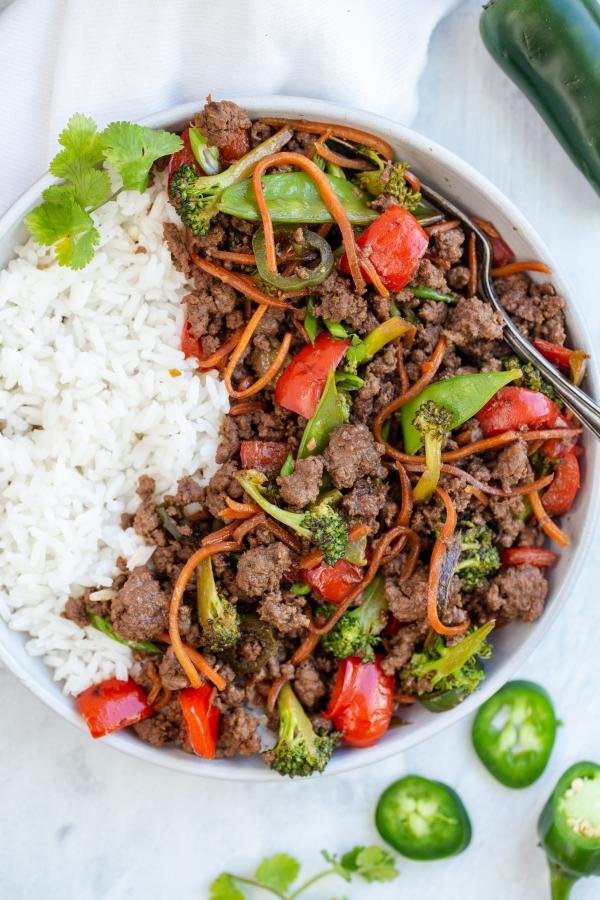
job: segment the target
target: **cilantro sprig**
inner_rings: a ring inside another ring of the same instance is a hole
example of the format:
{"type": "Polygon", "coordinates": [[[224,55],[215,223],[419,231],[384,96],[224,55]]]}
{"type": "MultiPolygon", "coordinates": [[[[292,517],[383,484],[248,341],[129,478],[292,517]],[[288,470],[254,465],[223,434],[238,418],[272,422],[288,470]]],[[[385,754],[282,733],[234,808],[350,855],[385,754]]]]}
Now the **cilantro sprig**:
{"type": "Polygon", "coordinates": [[[355,875],[370,883],[392,881],[399,875],[394,858],[390,852],[375,845],[366,847],[358,846],[339,857],[322,850],[322,854],[329,867],[310,877],[298,886],[294,886],[300,872],[300,862],[289,854],[279,853],[262,860],[256,870],[253,878],[223,872],[210,886],[210,900],[245,900],[246,896],[242,887],[260,888],[281,900],[294,900],[320,880],[335,874],[349,883],[355,875]]]}
{"type": "Polygon", "coordinates": [[[122,190],[136,190],[142,192],[147,189],[150,170],[155,161],[180,149],[183,143],[178,135],[128,122],[113,122],[99,133],[96,123],[89,117],[76,112],[58,138],[61,148],[50,164],[50,173],[63,181],[47,188],[42,195],[43,203],[27,215],[25,222],[34,240],[41,245],[54,247],[58,264],[76,269],[83,268],[92,259],[100,236],[91,214],[122,190]],[[111,168],[121,179],[121,186],[111,194],[111,168]]]}

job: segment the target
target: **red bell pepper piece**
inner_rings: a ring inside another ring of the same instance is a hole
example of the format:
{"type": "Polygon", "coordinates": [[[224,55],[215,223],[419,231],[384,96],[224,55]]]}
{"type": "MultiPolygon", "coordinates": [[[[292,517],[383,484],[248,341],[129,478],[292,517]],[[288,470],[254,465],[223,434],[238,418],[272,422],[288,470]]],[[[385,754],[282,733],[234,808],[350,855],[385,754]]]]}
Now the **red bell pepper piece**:
{"type": "Polygon", "coordinates": [[[558,560],[558,555],[552,551],[545,548],[518,546],[505,549],[501,552],[500,556],[502,565],[506,567],[515,566],[530,565],[543,568],[553,565],[558,560]]]}
{"type": "Polygon", "coordinates": [[[180,342],[182,351],[186,359],[192,357],[200,359],[203,354],[202,342],[192,334],[190,322],[186,319],[182,330],[180,342]]]}
{"type": "Polygon", "coordinates": [[[219,148],[219,152],[221,160],[228,163],[234,162],[246,154],[250,149],[250,142],[248,129],[240,128],[228,143],[219,148]]]}
{"type": "Polygon", "coordinates": [[[335,729],[342,732],[345,743],[357,747],[367,747],[376,743],[388,731],[394,706],[394,677],[383,672],[379,656],[374,662],[364,663],[358,657],[350,657],[340,662],[329,705],[324,715],[332,720],[335,729]]]}
{"type": "Polygon", "coordinates": [[[533,342],[534,346],[539,352],[543,356],[554,365],[565,370],[569,370],[569,365],[571,356],[574,351],[570,348],[547,341],[536,338],[533,342]]]}
{"type": "MultiPolygon", "coordinates": [[[[540,452],[547,458],[554,459],[562,457],[573,450],[578,440],[578,435],[570,437],[546,439],[540,447],[540,452]]],[[[552,428],[573,428],[573,423],[560,413],[552,424],[552,428]]]]}
{"type": "MultiPolygon", "coordinates": [[[[388,209],[371,224],[365,230],[357,240],[358,246],[362,248],[379,275],[384,286],[390,290],[398,291],[405,287],[412,278],[428,246],[428,236],[414,216],[402,207],[394,205],[388,209]]],[[[346,254],[340,261],[340,270],[347,273],[350,271],[346,254]]],[[[369,273],[362,269],[365,280],[370,281],[369,273]]]]}
{"type": "Polygon", "coordinates": [[[552,427],[560,412],[556,404],[543,393],[525,388],[510,385],[499,390],[492,398],[476,415],[485,436],[493,436],[511,430],[517,430],[525,426],[532,428],[552,427]]]}
{"type": "Polygon", "coordinates": [[[169,160],[167,174],[168,172],[168,189],[170,189],[171,181],[174,174],[178,169],[184,165],[193,165],[200,175],[202,171],[192,151],[189,139],[188,128],[181,133],[181,138],[183,142],[183,147],[178,151],[172,154],[169,160]]]}
{"type": "Polygon", "coordinates": [[[108,734],[134,724],[152,715],[154,709],[148,702],[145,694],[137,683],[130,678],[124,682],[114,677],[89,687],[77,696],[76,703],[80,713],[84,719],[93,738],[100,738],[108,734]]]}
{"type": "Polygon", "coordinates": [[[242,465],[244,469],[255,469],[259,470],[268,469],[280,469],[288,455],[288,447],[284,442],[268,441],[243,440],[240,444],[240,456],[242,465]]]}
{"type": "Polygon", "coordinates": [[[308,419],[314,414],[327,380],[330,370],[336,368],[344,356],[351,341],[332,337],[329,333],[323,332],[317,338],[314,343],[305,345],[282,373],[277,381],[274,394],[276,403],[308,419]]]}
{"type": "Polygon", "coordinates": [[[495,268],[503,267],[511,262],[515,259],[515,255],[512,249],[500,235],[497,234],[494,236],[487,235],[491,246],[492,256],[492,266],[495,268]]]}
{"type": "Polygon", "coordinates": [[[337,604],[343,601],[351,591],[363,578],[363,570],[358,566],[342,558],[333,565],[322,564],[309,569],[299,569],[298,574],[300,579],[307,583],[316,594],[332,603],[337,604]]]}
{"type": "Polygon", "coordinates": [[[548,515],[561,516],[570,510],[580,486],[580,469],[577,457],[574,452],[569,452],[561,458],[556,467],[554,479],[542,497],[542,503],[548,515]]]}
{"type": "Polygon", "coordinates": [[[214,688],[207,683],[198,688],[188,688],[180,691],[178,698],[185,724],[188,738],[194,752],[199,756],[209,759],[214,758],[218,733],[220,710],[212,704],[214,688]]]}

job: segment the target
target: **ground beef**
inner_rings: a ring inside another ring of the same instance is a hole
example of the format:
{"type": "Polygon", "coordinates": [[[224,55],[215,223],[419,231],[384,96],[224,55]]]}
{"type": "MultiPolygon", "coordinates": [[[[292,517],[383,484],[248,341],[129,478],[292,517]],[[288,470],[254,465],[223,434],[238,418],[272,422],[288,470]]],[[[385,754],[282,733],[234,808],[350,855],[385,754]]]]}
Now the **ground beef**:
{"type": "Polygon", "coordinates": [[[150,640],[168,627],[168,606],[169,600],[147,566],[139,566],[134,569],[121,589],[112,601],[111,608],[111,620],[116,631],[124,638],[137,641],[150,640]]]}
{"type": "Polygon", "coordinates": [[[425,566],[419,565],[411,577],[403,582],[399,582],[396,576],[388,576],[385,580],[385,593],[389,608],[394,618],[401,622],[412,622],[422,620],[426,614],[426,596],[428,573],[425,566]]]}
{"type": "Polygon", "coordinates": [[[317,499],[323,475],[324,465],[322,456],[313,456],[297,460],[294,471],[291,475],[278,477],[277,481],[283,499],[288,505],[298,509],[302,509],[317,499]]]}
{"type": "Polygon", "coordinates": [[[221,716],[217,746],[217,757],[231,757],[236,755],[249,756],[259,752],[261,743],[258,728],[259,723],[254,715],[242,707],[238,708],[221,716]]]}
{"type": "Polygon", "coordinates": [[[292,564],[292,558],[289,548],[281,542],[277,541],[267,546],[259,546],[246,551],[240,556],[237,567],[236,584],[241,594],[246,597],[258,597],[270,591],[276,591],[279,587],[283,573],[290,569],[292,564]]]}
{"type": "Polygon", "coordinates": [[[204,503],[206,495],[206,489],[190,476],[185,476],[178,481],[176,494],[173,501],[176,506],[183,507],[193,503],[204,503]]]}
{"type": "Polygon", "coordinates": [[[156,747],[161,747],[173,744],[181,746],[185,741],[185,729],[180,706],[176,697],[150,717],[133,726],[135,733],[144,741],[156,747]]]}
{"type": "Polygon", "coordinates": [[[319,300],[315,306],[315,314],[336,322],[346,322],[360,334],[366,333],[373,326],[372,322],[375,318],[369,311],[364,298],[356,294],[352,283],[350,279],[334,270],[322,284],[314,290],[319,300]]]}
{"type": "Polygon", "coordinates": [[[358,422],[369,423],[377,412],[395,398],[397,389],[397,367],[396,348],[388,347],[367,365],[361,375],[365,381],[364,385],[356,395],[352,408],[352,420],[358,422]]]}
{"type": "Polygon", "coordinates": [[[539,568],[528,565],[506,568],[493,578],[485,591],[484,600],[487,609],[503,619],[521,619],[528,622],[536,620],[542,614],[548,590],[548,582],[539,568]]]}
{"type": "Polygon", "coordinates": [[[425,619],[423,622],[408,625],[399,629],[391,640],[388,653],[381,662],[382,668],[386,674],[393,675],[408,663],[412,655],[421,643],[428,630],[428,625],[425,619]]]}
{"type": "Polygon", "coordinates": [[[469,282],[470,276],[470,272],[468,268],[461,265],[451,267],[446,276],[448,285],[455,290],[461,290],[465,288],[469,282]]]}
{"type": "Polygon", "coordinates": [[[221,464],[228,461],[238,453],[240,446],[239,430],[235,418],[230,416],[225,416],[221,423],[219,435],[220,439],[215,458],[217,463],[221,464]]]}
{"type": "Polygon", "coordinates": [[[463,298],[450,310],[446,324],[445,333],[451,343],[476,359],[484,359],[490,355],[489,342],[501,340],[503,335],[502,318],[500,314],[494,311],[490,304],[480,300],[476,297],[463,298]]]}
{"type": "Polygon", "coordinates": [[[508,490],[523,481],[530,481],[534,478],[528,456],[528,444],[523,440],[519,440],[501,450],[491,471],[492,477],[500,480],[504,490],[508,490]]]}
{"type": "Polygon", "coordinates": [[[329,443],[325,453],[325,464],[336,488],[352,488],[358,479],[370,475],[380,478],[385,477],[386,471],[381,462],[381,457],[383,453],[383,446],[376,443],[369,429],[363,424],[339,425],[332,430],[329,443]]]}
{"type": "Polygon", "coordinates": [[[209,98],[202,111],[194,118],[194,123],[203,133],[207,138],[210,145],[220,147],[224,147],[233,141],[242,129],[250,129],[252,123],[246,111],[231,101],[213,101],[209,98]]]}
{"type": "Polygon", "coordinates": [[[496,281],[495,286],[502,303],[513,319],[521,332],[529,338],[543,339],[562,345],[566,340],[565,319],[565,300],[557,294],[551,283],[535,283],[523,272],[496,281]]]}
{"type": "Polygon", "coordinates": [[[434,265],[432,261],[424,257],[420,262],[416,274],[413,279],[414,285],[424,285],[443,292],[447,290],[446,280],[445,275],[443,270],[434,265]]]}
{"type": "Polygon", "coordinates": [[[170,252],[173,263],[176,269],[183,273],[186,277],[190,277],[194,269],[191,260],[187,244],[185,230],[172,223],[165,223],[163,226],[163,238],[170,252]]]}
{"type": "Polygon", "coordinates": [[[296,668],[293,687],[300,701],[304,706],[309,708],[314,706],[326,693],[326,686],[315,665],[311,659],[306,659],[296,668]]]}
{"type": "Polygon", "coordinates": [[[526,510],[523,497],[519,496],[504,498],[489,496],[489,506],[486,511],[491,524],[497,533],[497,541],[503,548],[512,546],[525,527],[526,510]]]}
{"type": "Polygon", "coordinates": [[[63,617],[72,621],[82,628],[86,627],[89,623],[87,612],[87,599],[85,595],[77,597],[70,597],[65,605],[62,615],[63,617]]]}
{"type": "Polygon", "coordinates": [[[451,264],[457,263],[462,257],[465,237],[461,228],[453,228],[455,229],[434,234],[433,239],[433,252],[437,258],[451,264]]]}
{"type": "Polygon", "coordinates": [[[159,667],[159,673],[163,687],[169,690],[176,691],[189,687],[189,682],[171,646],[169,647],[161,660],[159,667]]]}
{"type": "MultiPolygon", "coordinates": [[[[194,337],[204,339],[207,336],[218,337],[224,327],[223,317],[229,317],[235,310],[240,300],[240,296],[233,288],[199,269],[195,269],[194,274],[194,290],[183,298],[186,308],[186,319],[191,333],[194,337]]],[[[241,324],[241,320],[227,318],[226,325],[232,327],[241,324]]],[[[205,354],[212,351],[203,339],[202,346],[205,354]]]]}
{"type": "Polygon", "coordinates": [[[241,500],[243,496],[243,490],[236,476],[239,471],[240,471],[234,462],[230,461],[220,467],[209,482],[206,495],[206,505],[211,514],[216,517],[222,509],[226,506],[225,497],[229,495],[232,499],[241,500]]]}
{"type": "Polygon", "coordinates": [[[272,625],[278,631],[286,635],[294,635],[309,626],[310,621],[305,611],[306,601],[304,597],[298,597],[288,591],[283,594],[277,588],[266,593],[264,597],[259,603],[257,607],[260,619],[272,625]]]}
{"type": "Polygon", "coordinates": [[[341,505],[351,525],[362,522],[371,525],[372,529],[371,534],[375,533],[378,528],[376,521],[387,500],[387,485],[378,479],[368,477],[358,479],[351,491],[344,495],[341,505]]]}

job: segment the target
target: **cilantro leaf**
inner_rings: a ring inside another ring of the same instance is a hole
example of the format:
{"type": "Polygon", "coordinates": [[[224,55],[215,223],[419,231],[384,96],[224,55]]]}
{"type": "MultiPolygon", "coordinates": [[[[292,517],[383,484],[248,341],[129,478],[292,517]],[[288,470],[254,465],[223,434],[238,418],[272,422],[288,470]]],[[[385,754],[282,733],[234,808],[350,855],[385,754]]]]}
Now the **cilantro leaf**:
{"type": "Polygon", "coordinates": [[[341,857],[340,864],[347,872],[358,874],[368,882],[387,882],[395,879],[399,873],[393,855],[381,847],[375,845],[367,847],[358,846],[341,857]]]}
{"type": "Polygon", "coordinates": [[[100,236],[90,215],[69,196],[65,196],[57,202],[46,202],[29,213],[26,219],[26,224],[34,239],[41,245],[50,246],[54,245],[57,258],[60,265],[68,265],[75,269],[83,268],[91,259],[100,236]]]}
{"type": "Polygon", "coordinates": [[[89,167],[93,167],[102,162],[104,154],[101,136],[98,132],[96,124],[92,119],[77,112],[71,118],[59,137],[59,142],[65,149],[55,156],[50,165],[50,172],[57,177],[68,177],[67,172],[68,167],[76,160],[89,167]]]}
{"type": "Polygon", "coordinates": [[[177,151],[183,146],[179,136],[166,131],[147,128],[137,124],[126,122],[116,122],[108,125],[102,133],[105,159],[120,173],[125,188],[143,191],[148,187],[148,178],[151,167],[157,159],[177,151]]]}
{"type": "Polygon", "coordinates": [[[262,860],[257,869],[255,875],[256,879],[263,885],[281,893],[284,893],[296,879],[300,870],[300,865],[296,859],[287,854],[280,853],[262,860]]]}
{"type": "Polygon", "coordinates": [[[66,198],[70,197],[83,208],[96,208],[104,203],[109,196],[111,187],[109,175],[107,171],[90,167],[82,161],[74,160],[68,166],[65,171],[67,182],[51,186],[44,191],[43,199],[50,202],[59,202],[66,198]]]}
{"type": "Polygon", "coordinates": [[[233,877],[227,873],[223,873],[210,884],[210,900],[245,900],[245,896],[239,888],[235,885],[233,877]]]}

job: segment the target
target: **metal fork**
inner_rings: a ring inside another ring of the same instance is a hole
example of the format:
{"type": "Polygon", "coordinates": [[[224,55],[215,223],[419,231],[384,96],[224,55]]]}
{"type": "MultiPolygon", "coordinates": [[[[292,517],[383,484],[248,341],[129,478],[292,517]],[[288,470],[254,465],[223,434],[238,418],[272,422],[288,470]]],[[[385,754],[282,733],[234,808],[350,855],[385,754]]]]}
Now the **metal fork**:
{"type": "Polygon", "coordinates": [[[463,211],[432,188],[421,183],[420,193],[430,203],[439,209],[449,218],[458,219],[469,230],[476,235],[478,246],[478,260],[481,292],[483,296],[502,317],[504,324],[504,339],[514,353],[519,357],[535,365],[540,371],[546,381],[550,383],[562,401],[595,436],[600,438],[600,406],[582,390],[567,379],[559,370],[549,363],[519,331],[504,308],[493,285],[491,274],[492,260],[491,246],[486,236],[473,220],[463,211]]]}

